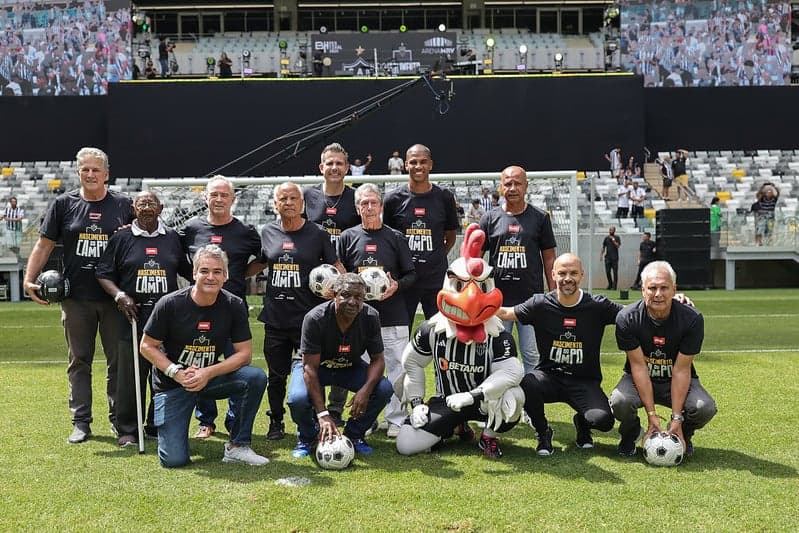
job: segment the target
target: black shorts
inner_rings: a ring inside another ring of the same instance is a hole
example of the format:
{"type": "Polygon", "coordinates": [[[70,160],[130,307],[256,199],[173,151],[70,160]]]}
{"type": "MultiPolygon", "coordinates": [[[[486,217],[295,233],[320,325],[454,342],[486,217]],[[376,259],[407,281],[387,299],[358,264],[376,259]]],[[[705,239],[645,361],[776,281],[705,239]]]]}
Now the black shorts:
{"type": "Polygon", "coordinates": [[[673,182],[673,179],[669,178],[663,178],[663,187],[671,187],[673,182]]]}
{"type": "MultiPolygon", "coordinates": [[[[448,407],[444,398],[439,396],[429,398],[428,403],[430,421],[420,429],[445,439],[452,437],[455,429],[459,424],[472,420],[481,421],[485,422],[488,417],[479,410],[479,401],[474,405],[466,407],[457,412],[448,407]]],[[[505,432],[513,428],[518,422],[518,420],[513,422],[504,422],[497,431],[501,433],[505,432]]]]}

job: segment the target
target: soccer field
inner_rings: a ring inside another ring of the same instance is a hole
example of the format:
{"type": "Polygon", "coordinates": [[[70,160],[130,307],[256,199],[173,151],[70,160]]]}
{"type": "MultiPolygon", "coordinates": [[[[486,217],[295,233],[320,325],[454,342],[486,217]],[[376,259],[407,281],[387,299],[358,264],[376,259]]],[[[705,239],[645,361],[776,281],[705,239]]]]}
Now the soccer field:
{"type": "MultiPolygon", "coordinates": [[[[110,430],[104,393],[104,359],[99,348],[94,367],[94,438],[81,445],[65,444],[71,425],[67,403],[66,354],[58,307],[46,308],[29,303],[0,305],[0,386],[4,426],[0,430],[0,502],[0,531],[34,530],[39,531],[212,531],[261,529],[271,531],[644,531],[667,528],[679,531],[795,531],[799,522],[799,467],[794,420],[799,410],[796,364],[799,351],[799,289],[700,291],[687,293],[707,318],[704,350],[696,359],[697,373],[720,407],[717,417],[693,438],[697,453],[675,469],[649,467],[640,456],[625,459],[616,455],[617,433],[596,434],[594,450],[576,449],[569,407],[557,403],[546,410],[555,431],[556,454],[543,458],[535,455],[536,435],[528,426],[519,426],[500,437],[505,456],[499,461],[483,459],[476,447],[451,440],[438,452],[410,458],[397,455],[392,441],[380,433],[369,438],[376,451],[369,457],[356,457],[352,467],[340,472],[322,471],[309,459],[291,459],[294,436],[275,442],[265,440],[267,404],[263,404],[252,448],[272,459],[269,465],[259,468],[221,463],[224,431],[205,442],[191,441],[193,465],[173,471],[159,467],[153,441],[147,441],[147,453],[139,456],[134,448],[119,449],[110,430]],[[307,486],[285,486],[285,480],[307,479],[307,486]]],[[[603,388],[608,393],[619,379],[623,362],[609,327],[603,343],[603,388]]],[[[262,326],[254,319],[257,309],[251,312],[256,364],[263,367],[262,326]]]]}

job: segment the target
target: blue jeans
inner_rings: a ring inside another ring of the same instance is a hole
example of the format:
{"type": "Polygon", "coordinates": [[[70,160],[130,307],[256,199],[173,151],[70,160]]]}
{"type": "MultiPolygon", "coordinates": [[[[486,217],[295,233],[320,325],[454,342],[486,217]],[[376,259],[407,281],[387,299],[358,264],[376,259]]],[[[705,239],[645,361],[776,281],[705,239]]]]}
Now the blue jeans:
{"type": "MultiPolygon", "coordinates": [[[[218,415],[218,410],[216,400],[211,398],[201,396],[198,399],[195,411],[195,418],[199,421],[201,425],[210,427],[215,430],[216,426],[215,421],[218,415]]],[[[225,427],[228,428],[232,425],[232,420],[235,416],[236,404],[237,399],[234,397],[229,398],[229,408],[226,414],[225,427]]],[[[224,359],[235,352],[232,342],[229,338],[224,349],[224,359]]]]}
{"type": "MultiPolygon", "coordinates": [[[[288,404],[292,417],[298,428],[299,439],[304,442],[313,442],[317,439],[318,429],[315,417],[305,384],[303,366],[300,361],[296,361],[292,369],[288,392],[288,404]]],[[[345,434],[352,439],[363,438],[367,429],[371,427],[379,414],[388,403],[394,391],[388,380],[383,376],[374,388],[368,402],[368,406],[364,415],[358,418],[349,417],[345,429],[345,434]]],[[[356,393],[366,383],[367,373],[367,365],[362,361],[357,361],[352,367],[339,369],[330,369],[320,366],[318,372],[320,387],[336,385],[356,393]]]]}
{"type": "Polygon", "coordinates": [[[539,353],[538,353],[534,329],[532,325],[524,325],[517,321],[503,321],[503,325],[507,333],[512,334],[514,322],[516,324],[518,339],[519,351],[521,355],[525,374],[531,373],[535,368],[539,361],[539,353]]]}
{"type": "Polygon", "coordinates": [[[157,393],[154,398],[155,408],[155,424],[158,428],[158,454],[161,465],[165,467],[178,467],[190,463],[188,432],[192,411],[198,400],[207,398],[215,400],[235,395],[238,399],[236,406],[237,412],[230,426],[230,442],[247,446],[251,443],[253,426],[266,387],[267,379],[263,370],[257,367],[247,365],[231,373],[213,378],[201,392],[191,392],[180,387],[157,393]]]}

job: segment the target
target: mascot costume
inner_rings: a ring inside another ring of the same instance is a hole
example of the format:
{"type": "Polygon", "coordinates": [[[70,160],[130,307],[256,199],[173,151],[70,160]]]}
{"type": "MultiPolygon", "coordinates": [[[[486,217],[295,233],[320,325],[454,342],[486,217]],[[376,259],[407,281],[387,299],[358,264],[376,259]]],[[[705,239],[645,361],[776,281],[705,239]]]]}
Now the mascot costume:
{"type": "Polygon", "coordinates": [[[502,303],[502,294],[494,285],[491,267],[482,258],[482,247],[486,237],[477,224],[471,224],[466,231],[459,258],[450,265],[443,287],[437,297],[438,313],[420,325],[403,353],[402,362],[404,374],[395,384],[397,396],[412,407],[412,412],[400,430],[396,443],[398,452],[405,456],[427,451],[455,433],[463,440],[470,440],[475,436],[468,424],[469,420],[486,422],[478,446],[486,457],[498,458],[502,455],[496,436],[516,425],[522,413],[525,397],[519,385],[523,377],[523,371],[512,336],[504,331],[501,321],[494,315],[502,303]],[[425,367],[433,361],[434,367],[436,394],[425,403],[425,367]]]}

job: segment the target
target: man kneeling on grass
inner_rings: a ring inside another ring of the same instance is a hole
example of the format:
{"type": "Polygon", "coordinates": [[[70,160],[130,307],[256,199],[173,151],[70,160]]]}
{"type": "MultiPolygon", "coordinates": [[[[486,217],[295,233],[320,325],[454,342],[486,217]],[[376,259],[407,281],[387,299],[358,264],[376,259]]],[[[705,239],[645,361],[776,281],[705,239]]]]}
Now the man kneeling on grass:
{"type": "Polygon", "coordinates": [[[154,365],[153,384],[155,411],[155,424],[158,428],[158,456],[163,467],[178,467],[190,463],[188,431],[193,409],[198,399],[220,399],[236,395],[235,416],[229,426],[230,441],[225,444],[223,462],[239,462],[251,465],[263,465],[270,462],[250,449],[253,424],[265,390],[267,379],[262,369],[250,365],[252,357],[252,341],[246,306],[240,298],[221,288],[228,276],[228,256],[217,245],[209,244],[197,250],[193,260],[194,285],[169,294],[158,301],[145,327],[140,347],[141,354],[154,365]],[[228,342],[232,340],[233,352],[220,362],[219,358],[228,342]]]}

